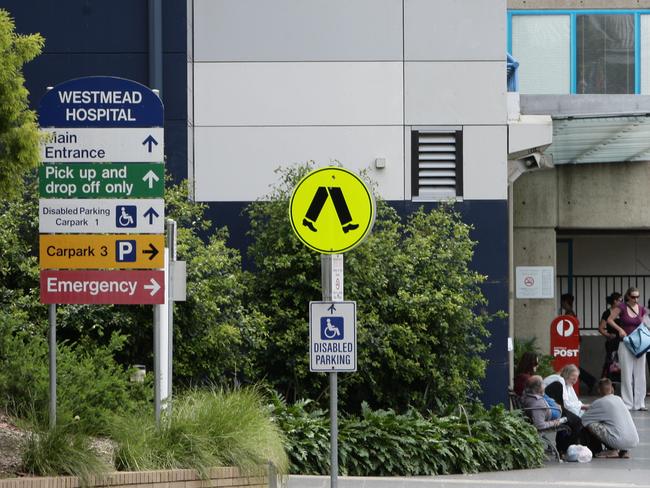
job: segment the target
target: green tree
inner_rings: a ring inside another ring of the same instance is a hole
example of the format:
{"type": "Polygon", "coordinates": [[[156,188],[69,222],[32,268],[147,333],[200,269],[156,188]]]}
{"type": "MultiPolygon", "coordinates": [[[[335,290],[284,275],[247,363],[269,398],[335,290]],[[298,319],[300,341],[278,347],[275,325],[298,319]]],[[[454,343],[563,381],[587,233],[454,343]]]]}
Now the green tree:
{"type": "Polygon", "coordinates": [[[25,35],[16,34],[14,23],[7,11],[0,9],[0,196],[7,197],[21,195],[23,177],[28,170],[37,166],[39,162],[39,138],[35,113],[29,109],[28,92],[24,86],[23,65],[39,55],[44,44],[44,40],[39,34],[25,35]]]}
{"type": "MultiPolygon", "coordinates": [[[[423,409],[464,401],[479,389],[478,381],[484,376],[485,363],[479,355],[485,350],[486,324],[491,318],[480,310],[487,303],[478,286],[486,279],[469,268],[475,243],[470,239],[471,228],[462,222],[452,206],[444,205],[429,212],[418,210],[403,223],[393,208],[377,198],[377,217],[373,231],[363,243],[345,255],[345,299],[357,301],[358,329],[358,372],[341,376],[339,382],[341,402],[349,410],[357,410],[363,400],[380,407],[403,408],[410,404],[423,409]]],[[[306,248],[293,234],[288,219],[289,196],[294,186],[310,167],[290,167],[280,173],[281,181],[265,199],[249,205],[252,243],[248,251],[255,266],[248,302],[268,317],[269,347],[258,352],[258,362],[266,368],[268,380],[289,398],[321,398],[326,388],[326,375],[309,373],[308,342],[308,301],[321,299],[320,256],[306,248]]]]}

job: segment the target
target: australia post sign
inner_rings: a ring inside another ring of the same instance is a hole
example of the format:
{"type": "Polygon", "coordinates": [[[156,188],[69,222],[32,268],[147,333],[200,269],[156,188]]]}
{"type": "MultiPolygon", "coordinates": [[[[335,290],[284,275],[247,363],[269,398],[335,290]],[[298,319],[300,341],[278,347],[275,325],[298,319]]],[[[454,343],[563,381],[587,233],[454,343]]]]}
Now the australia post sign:
{"type": "Polygon", "coordinates": [[[551,354],[553,357],[553,367],[557,372],[566,365],[571,364],[578,366],[580,358],[579,353],[580,338],[579,333],[579,322],[576,317],[567,315],[562,315],[555,318],[551,323],[550,332],[551,354]]]}

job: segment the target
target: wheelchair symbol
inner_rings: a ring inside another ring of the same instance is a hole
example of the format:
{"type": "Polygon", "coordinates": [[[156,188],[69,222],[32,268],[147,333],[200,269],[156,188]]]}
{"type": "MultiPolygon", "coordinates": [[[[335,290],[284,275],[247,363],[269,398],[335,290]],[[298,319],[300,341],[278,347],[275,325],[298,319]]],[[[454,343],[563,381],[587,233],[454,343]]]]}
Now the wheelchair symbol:
{"type": "Polygon", "coordinates": [[[344,317],[321,317],[321,340],[342,340],[344,336],[344,317]]]}
{"type": "Polygon", "coordinates": [[[116,207],[116,227],[121,228],[132,228],[136,227],[137,223],[137,207],[133,205],[124,205],[116,207]]]}

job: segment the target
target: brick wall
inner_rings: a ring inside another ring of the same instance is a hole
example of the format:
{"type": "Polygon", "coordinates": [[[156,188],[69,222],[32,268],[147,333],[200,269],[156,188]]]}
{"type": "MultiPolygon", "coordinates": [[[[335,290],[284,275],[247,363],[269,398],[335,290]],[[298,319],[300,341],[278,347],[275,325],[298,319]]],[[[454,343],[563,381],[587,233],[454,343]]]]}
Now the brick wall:
{"type": "MultiPolygon", "coordinates": [[[[268,488],[268,474],[265,469],[249,472],[244,472],[235,467],[211,468],[208,473],[208,479],[201,479],[200,475],[194,470],[171,470],[111,473],[91,481],[90,487],[141,488],[215,488],[219,487],[240,488],[268,488]]],[[[25,478],[0,479],[0,488],[80,488],[79,478],[73,477],[41,477],[33,478],[23,477],[25,478]]]]}

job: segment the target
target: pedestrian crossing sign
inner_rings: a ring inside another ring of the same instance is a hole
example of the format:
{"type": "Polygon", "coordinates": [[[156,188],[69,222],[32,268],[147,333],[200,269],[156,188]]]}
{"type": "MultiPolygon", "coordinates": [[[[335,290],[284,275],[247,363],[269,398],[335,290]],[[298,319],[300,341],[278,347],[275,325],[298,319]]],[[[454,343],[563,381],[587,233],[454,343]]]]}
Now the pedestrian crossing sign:
{"type": "Polygon", "coordinates": [[[358,175],[342,167],[324,167],[311,172],[298,183],[291,196],[289,214],[292,227],[299,239],[311,249],[324,254],[339,254],[350,250],[360,243],[370,233],[375,217],[375,203],[371,191],[358,175]]]}

